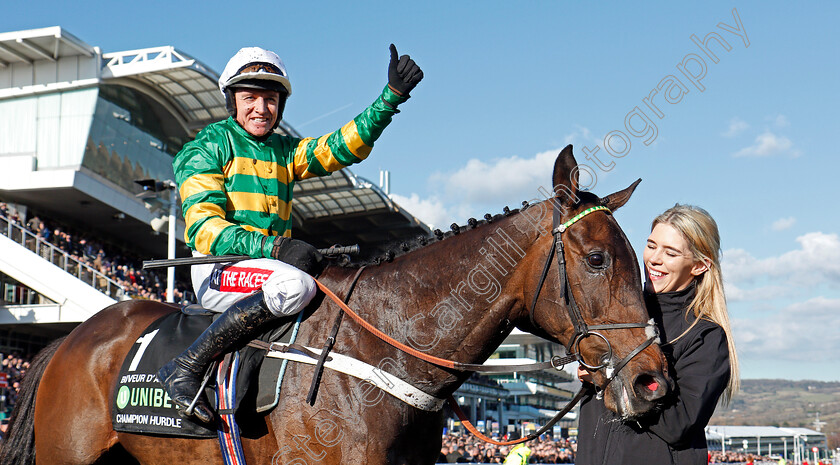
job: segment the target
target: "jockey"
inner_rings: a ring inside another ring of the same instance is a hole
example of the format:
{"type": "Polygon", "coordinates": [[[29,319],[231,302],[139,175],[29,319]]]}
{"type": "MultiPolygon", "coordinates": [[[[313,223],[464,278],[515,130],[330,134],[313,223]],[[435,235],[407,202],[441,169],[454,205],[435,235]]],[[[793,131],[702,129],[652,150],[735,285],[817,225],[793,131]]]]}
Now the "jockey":
{"type": "MultiPolygon", "coordinates": [[[[316,139],[284,136],[274,133],[292,89],[284,64],[275,53],[257,47],[243,48],[229,60],[218,82],[231,118],[208,125],[176,155],[173,165],[186,223],[185,240],[196,256],[233,254],[248,255],[250,259],[227,265],[196,265],[191,268],[193,286],[201,306],[222,313],[191,346],[159,370],[158,378],[183,416],[200,389],[202,379],[211,361],[233,346],[257,335],[261,326],[272,320],[298,314],[317,293],[313,277],[323,269],[322,257],[312,245],[291,238],[293,185],[296,181],[329,174],[366,158],[374,143],[423,76],[422,71],[408,55],[399,56],[392,43],[387,85],[375,101],[354,119],[335,132],[316,139]]],[[[200,421],[212,422],[213,412],[202,394],[196,401],[193,413],[200,421]]]]}

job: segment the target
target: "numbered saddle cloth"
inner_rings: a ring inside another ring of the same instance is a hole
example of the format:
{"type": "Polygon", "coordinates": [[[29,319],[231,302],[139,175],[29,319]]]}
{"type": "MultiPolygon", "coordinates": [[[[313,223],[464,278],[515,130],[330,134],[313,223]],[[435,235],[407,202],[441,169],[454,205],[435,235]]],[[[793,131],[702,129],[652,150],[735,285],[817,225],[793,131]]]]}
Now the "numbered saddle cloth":
{"type": "MultiPolygon", "coordinates": [[[[192,310],[189,315],[183,312],[174,312],[159,319],[146,328],[128,353],[122,365],[113,394],[112,422],[115,431],[122,432],[201,438],[214,438],[217,434],[215,425],[207,425],[182,418],[157,379],[156,374],[160,367],[185,350],[210,325],[217,314],[192,310]]],[[[273,397],[282,361],[264,357],[265,351],[248,347],[240,352],[241,364],[237,381],[237,392],[236,407],[238,420],[241,415],[256,415],[255,397],[273,397]],[[257,390],[248,386],[257,380],[261,381],[257,390]]],[[[280,322],[260,339],[272,342],[287,339],[294,319],[280,322]]],[[[215,377],[212,376],[205,393],[210,404],[215,406],[215,377]]]]}

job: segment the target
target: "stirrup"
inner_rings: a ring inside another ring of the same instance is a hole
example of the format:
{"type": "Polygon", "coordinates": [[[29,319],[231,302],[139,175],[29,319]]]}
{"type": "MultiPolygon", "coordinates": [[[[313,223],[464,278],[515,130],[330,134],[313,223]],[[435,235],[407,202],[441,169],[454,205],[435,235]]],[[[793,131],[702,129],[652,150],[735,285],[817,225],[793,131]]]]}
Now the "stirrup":
{"type": "Polygon", "coordinates": [[[188,406],[184,411],[185,415],[190,416],[190,417],[194,416],[194,410],[199,398],[203,395],[212,375],[215,371],[219,362],[215,361],[210,364],[208,369],[205,374],[201,384],[195,396],[191,402],[188,406]]]}

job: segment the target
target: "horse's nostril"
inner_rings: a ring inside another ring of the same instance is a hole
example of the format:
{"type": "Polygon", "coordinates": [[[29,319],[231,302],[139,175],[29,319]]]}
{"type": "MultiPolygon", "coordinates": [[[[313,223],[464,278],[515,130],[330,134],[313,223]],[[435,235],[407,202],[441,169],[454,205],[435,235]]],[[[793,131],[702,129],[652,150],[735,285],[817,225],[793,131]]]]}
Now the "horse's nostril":
{"type": "Polygon", "coordinates": [[[658,378],[649,374],[642,374],[636,378],[636,391],[641,397],[651,401],[659,398],[663,394],[662,383],[661,379],[658,378]]]}

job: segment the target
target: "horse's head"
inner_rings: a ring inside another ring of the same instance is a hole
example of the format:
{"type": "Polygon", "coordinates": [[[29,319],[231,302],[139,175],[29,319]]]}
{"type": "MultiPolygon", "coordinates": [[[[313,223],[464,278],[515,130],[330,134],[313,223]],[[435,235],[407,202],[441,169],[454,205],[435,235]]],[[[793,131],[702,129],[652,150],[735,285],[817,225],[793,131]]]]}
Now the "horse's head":
{"type": "Polygon", "coordinates": [[[626,203],[639,181],[625,189],[603,198],[578,189],[579,168],[568,145],[556,159],[553,176],[554,198],[530,207],[523,214],[523,218],[531,218],[542,231],[549,231],[533,244],[543,252],[534,255],[542,257],[531,264],[532,285],[526,286],[531,294],[525,296],[529,312],[517,322],[522,329],[556,340],[564,344],[570,353],[577,353],[582,364],[594,372],[593,380],[603,391],[606,406],[623,417],[632,418],[649,411],[668,390],[667,365],[658,344],[655,328],[649,318],[642,294],[641,274],[633,249],[611,213],[626,203]]]}

